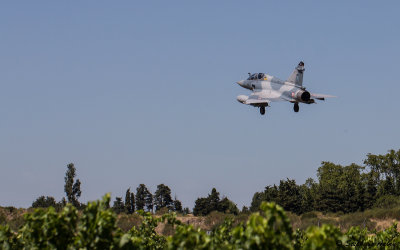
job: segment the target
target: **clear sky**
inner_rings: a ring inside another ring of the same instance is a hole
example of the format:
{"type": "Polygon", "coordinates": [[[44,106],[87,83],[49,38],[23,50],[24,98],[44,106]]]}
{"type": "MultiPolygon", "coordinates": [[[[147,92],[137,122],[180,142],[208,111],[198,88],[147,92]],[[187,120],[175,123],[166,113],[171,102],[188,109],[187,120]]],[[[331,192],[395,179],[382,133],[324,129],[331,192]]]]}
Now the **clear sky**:
{"type": "Polygon", "coordinates": [[[28,207],[40,195],[54,196],[59,201],[63,196],[64,177],[67,163],[74,162],[82,185],[82,201],[94,200],[109,192],[114,196],[124,196],[128,187],[135,189],[142,182],[154,192],[159,183],[167,184],[183,205],[193,208],[195,198],[208,195],[212,187],[241,206],[250,204],[253,193],[286,178],[294,178],[300,185],[309,177],[316,178],[316,171],[323,160],[341,164],[362,163],[367,153],[384,154],[390,149],[399,149],[400,43],[400,1],[277,1],[7,1],[0,4],[0,206],[28,207]],[[286,80],[301,59],[305,62],[304,84],[311,92],[331,94],[339,97],[314,105],[300,105],[300,113],[294,113],[291,103],[273,103],[264,117],[255,108],[238,103],[235,96],[250,93],[234,82],[246,77],[247,72],[264,72],[286,80]]]}

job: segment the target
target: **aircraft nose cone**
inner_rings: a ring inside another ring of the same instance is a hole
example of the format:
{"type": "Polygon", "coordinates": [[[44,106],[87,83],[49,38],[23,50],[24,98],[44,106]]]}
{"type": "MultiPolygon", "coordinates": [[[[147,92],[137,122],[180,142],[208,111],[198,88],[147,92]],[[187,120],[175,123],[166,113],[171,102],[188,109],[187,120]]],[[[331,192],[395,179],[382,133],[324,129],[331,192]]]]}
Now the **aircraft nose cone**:
{"type": "Polygon", "coordinates": [[[244,81],[242,80],[235,83],[239,84],[241,87],[243,85],[244,81]]]}

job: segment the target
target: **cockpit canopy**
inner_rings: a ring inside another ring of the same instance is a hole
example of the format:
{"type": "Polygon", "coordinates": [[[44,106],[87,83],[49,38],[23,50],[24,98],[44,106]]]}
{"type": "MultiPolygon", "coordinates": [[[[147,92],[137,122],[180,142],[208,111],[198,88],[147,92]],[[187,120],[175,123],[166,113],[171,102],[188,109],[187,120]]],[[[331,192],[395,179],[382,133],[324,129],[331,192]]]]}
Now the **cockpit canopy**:
{"type": "Polygon", "coordinates": [[[250,75],[249,73],[249,78],[246,80],[261,80],[265,78],[265,74],[263,73],[255,73],[250,75]]]}

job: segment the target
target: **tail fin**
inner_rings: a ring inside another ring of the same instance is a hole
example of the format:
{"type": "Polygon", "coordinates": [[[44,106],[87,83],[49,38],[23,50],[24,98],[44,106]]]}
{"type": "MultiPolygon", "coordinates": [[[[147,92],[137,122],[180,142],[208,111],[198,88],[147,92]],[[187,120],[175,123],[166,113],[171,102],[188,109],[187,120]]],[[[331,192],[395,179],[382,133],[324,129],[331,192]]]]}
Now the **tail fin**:
{"type": "Polygon", "coordinates": [[[304,67],[304,63],[302,60],[295,69],[287,81],[296,84],[294,85],[302,86],[303,80],[303,74],[305,69],[304,67]]]}

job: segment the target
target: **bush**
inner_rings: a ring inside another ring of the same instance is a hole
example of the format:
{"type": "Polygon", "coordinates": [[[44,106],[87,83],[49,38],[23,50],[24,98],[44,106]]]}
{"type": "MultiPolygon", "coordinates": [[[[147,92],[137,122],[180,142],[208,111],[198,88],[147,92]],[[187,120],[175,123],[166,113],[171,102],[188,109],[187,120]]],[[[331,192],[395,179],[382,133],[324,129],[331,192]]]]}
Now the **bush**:
{"type": "Polygon", "coordinates": [[[331,225],[324,225],[321,227],[312,227],[308,228],[305,237],[306,239],[303,245],[303,249],[339,249],[343,248],[347,243],[346,238],[339,229],[331,225]]]}
{"type": "Polygon", "coordinates": [[[345,216],[340,217],[339,222],[341,229],[349,229],[352,227],[360,226],[358,227],[362,228],[367,228],[368,230],[372,230],[376,227],[376,223],[370,220],[369,216],[368,216],[364,213],[360,212],[356,212],[356,213],[349,214],[343,215],[345,216]]]}
{"type": "Polygon", "coordinates": [[[386,209],[390,208],[399,207],[400,205],[400,199],[398,196],[390,195],[385,195],[380,197],[379,197],[374,204],[374,207],[377,208],[382,208],[386,209]]]}
{"type": "Polygon", "coordinates": [[[221,212],[216,211],[212,211],[211,213],[206,216],[205,217],[205,225],[206,225],[208,230],[211,230],[216,227],[222,224],[225,220],[225,219],[229,217],[232,218],[232,216],[221,212]]]}
{"type": "Polygon", "coordinates": [[[142,217],[139,215],[134,213],[134,214],[127,215],[129,214],[119,214],[117,218],[117,227],[121,229],[123,232],[127,232],[133,228],[134,226],[137,230],[141,224],[142,220],[142,217]]]}

